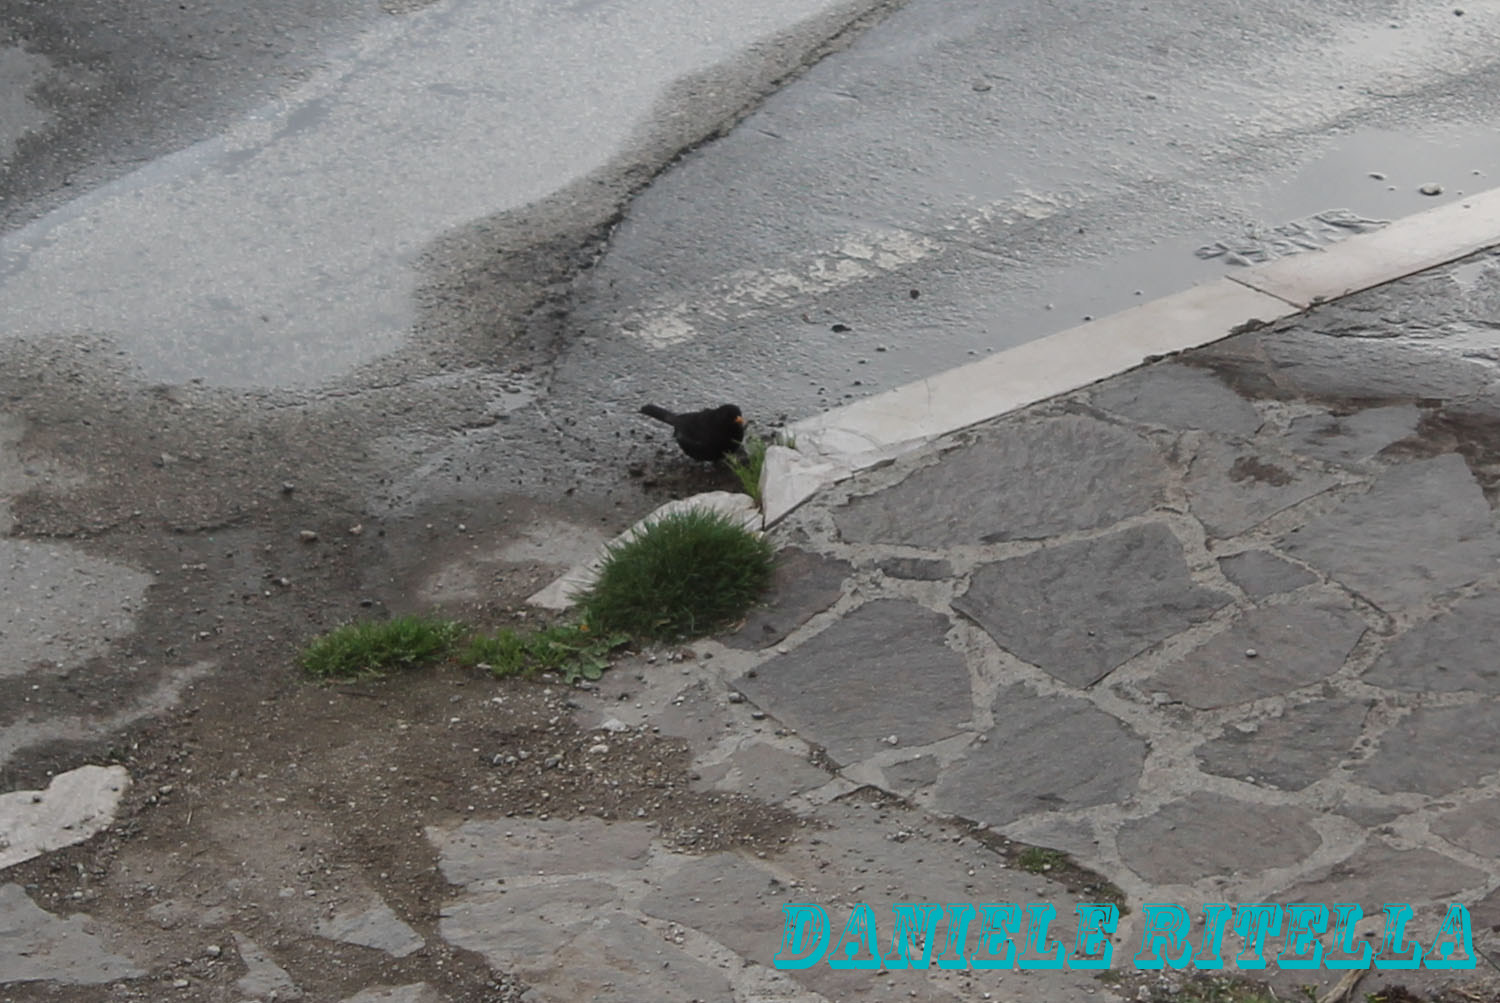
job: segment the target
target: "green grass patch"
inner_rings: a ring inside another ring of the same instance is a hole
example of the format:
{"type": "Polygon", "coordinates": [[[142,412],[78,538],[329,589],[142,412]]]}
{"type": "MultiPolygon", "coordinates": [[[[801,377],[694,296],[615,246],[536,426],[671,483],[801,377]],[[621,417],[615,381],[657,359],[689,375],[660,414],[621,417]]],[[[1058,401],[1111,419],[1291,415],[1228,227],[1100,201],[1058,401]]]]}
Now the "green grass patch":
{"type": "Polygon", "coordinates": [[[1069,858],[1062,852],[1051,849],[1035,847],[1029,847],[1020,853],[1017,859],[1017,865],[1030,873],[1038,874],[1058,869],[1069,863],[1069,858]]]}
{"type": "Polygon", "coordinates": [[[609,666],[611,653],[629,642],[628,635],[621,633],[600,634],[582,625],[558,625],[524,633],[506,629],[495,634],[475,636],[458,656],[460,662],[468,666],[483,668],[498,678],[549,671],[559,672],[569,685],[582,679],[597,680],[609,666]]]}
{"type": "Polygon", "coordinates": [[[442,659],[451,653],[467,629],[459,622],[415,615],[408,615],[381,621],[365,621],[346,624],[316,639],[304,648],[299,660],[302,667],[309,675],[322,679],[355,679],[382,676],[394,670],[410,668],[442,659]]]}
{"type": "Polygon", "coordinates": [[[706,634],[743,616],[770,583],[775,550],[767,540],[743,528],[734,519],[712,510],[697,508],[663,517],[626,542],[610,549],[596,583],[578,600],[584,622],[601,634],[621,633],[656,640],[674,640],[706,634]]]}
{"type": "Polygon", "coordinates": [[[760,483],[767,450],[770,445],[779,445],[795,449],[795,439],[777,432],[770,441],[753,434],[748,435],[743,442],[744,460],[734,456],[726,458],[726,465],[735,476],[743,492],[751,496],[758,507],[762,502],[760,483]]]}

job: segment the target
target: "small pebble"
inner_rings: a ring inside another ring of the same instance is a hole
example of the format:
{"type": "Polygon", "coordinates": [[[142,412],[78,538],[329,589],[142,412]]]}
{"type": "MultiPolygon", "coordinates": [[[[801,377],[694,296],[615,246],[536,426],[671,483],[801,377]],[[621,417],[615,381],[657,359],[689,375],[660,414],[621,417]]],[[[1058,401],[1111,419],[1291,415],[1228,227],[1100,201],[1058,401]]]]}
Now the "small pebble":
{"type": "Polygon", "coordinates": [[[319,539],[317,531],[305,529],[299,532],[299,537],[303,543],[308,543],[315,542],[319,539]]]}
{"type": "Polygon", "coordinates": [[[610,748],[606,743],[599,743],[592,746],[588,750],[590,754],[596,754],[600,755],[608,753],[610,748]]]}
{"type": "Polygon", "coordinates": [[[1368,177],[1375,180],[1385,180],[1386,176],[1383,172],[1373,171],[1368,173],[1368,177]]]}
{"type": "Polygon", "coordinates": [[[885,737],[884,741],[886,745],[895,746],[899,744],[899,737],[894,734],[885,737]]]}
{"type": "Polygon", "coordinates": [[[1440,184],[1434,182],[1430,182],[1422,185],[1419,190],[1423,195],[1432,196],[1436,196],[1442,194],[1444,190],[1440,184]]]}
{"type": "Polygon", "coordinates": [[[1252,659],[1258,657],[1258,651],[1253,648],[1247,648],[1245,651],[1245,658],[1252,659]]]}
{"type": "Polygon", "coordinates": [[[736,704],[745,702],[745,698],[743,694],[736,691],[731,691],[727,697],[728,702],[736,704]]]}

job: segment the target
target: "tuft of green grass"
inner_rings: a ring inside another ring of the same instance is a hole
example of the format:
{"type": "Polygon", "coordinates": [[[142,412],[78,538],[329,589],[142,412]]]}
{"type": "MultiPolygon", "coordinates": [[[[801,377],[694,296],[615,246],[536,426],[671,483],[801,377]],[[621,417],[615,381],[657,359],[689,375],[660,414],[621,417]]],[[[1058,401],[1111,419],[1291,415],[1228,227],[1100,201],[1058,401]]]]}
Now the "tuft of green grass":
{"type": "Polygon", "coordinates": [[[770,445],[779,445],[795,449],[795,438],[778,432],[769,442],[753,434],[748,435],[743,443],[745,458],[731,457],[726,458],[726,465],[735,476],[744,493],[750,495],[758,507],[763,504],[760,485],[767,450],[770,445]]]}
{"type": "Polygon", "coordinates": [[[386,620],[348,623],[314,640],[303,649],[299,660],[302,667],[309,675],[324,679],[356,679],[382,676],[395,669],[409,668],[439,660],[452,652],[466,628],[458,622],[416,615],[408,615],[386,620]]]}
{"type": "Polygon", "coordinates": [[[616,649],[628,643],[629,637],[622,633],[601,634],[580,625],[558,625],[526,633],[505,629],[493,635],[475,636],[457,658],[465,665],[484,668],[497,678],[548,671],[559,672],[569,685],[581,679],[597,680],[610,665],[609,655],[616,649]]]}
{"type": "Polygon", "coordinates": [[[600,633],[618,632],[655,640],[673,640],[706,634],[743,616],[770,582],[775,550],[770,543],[723,514],[699,507],[663,517],[626,542],[610,548],[595,584],[578,599],[585,623],[600,633]]]}
{"type": "Polygon", "coordinates": [[[1017,865],[1028,872],[1038,874],[1059,868],[1068,863],[1068,857],[1062,852],[1051,849],[1035,847],[1029,847],[1022,851],[1017,859],[1017,865]]]}

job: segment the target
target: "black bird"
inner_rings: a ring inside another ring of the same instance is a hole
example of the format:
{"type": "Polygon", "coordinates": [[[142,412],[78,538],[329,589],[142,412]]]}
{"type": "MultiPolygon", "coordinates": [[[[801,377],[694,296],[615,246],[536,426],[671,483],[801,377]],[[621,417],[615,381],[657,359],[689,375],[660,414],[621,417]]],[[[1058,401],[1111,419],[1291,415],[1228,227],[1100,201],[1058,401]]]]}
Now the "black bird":
{"type": "Polygon", "coordinates": [[[726,404],[713,408],[678,414],[649,403],[640,409],[641,413],[672,426],[676,442],[687,456],[695,460],[713,462],[739,449],[743,438],[745,420],[738,405],[726,404]]]}

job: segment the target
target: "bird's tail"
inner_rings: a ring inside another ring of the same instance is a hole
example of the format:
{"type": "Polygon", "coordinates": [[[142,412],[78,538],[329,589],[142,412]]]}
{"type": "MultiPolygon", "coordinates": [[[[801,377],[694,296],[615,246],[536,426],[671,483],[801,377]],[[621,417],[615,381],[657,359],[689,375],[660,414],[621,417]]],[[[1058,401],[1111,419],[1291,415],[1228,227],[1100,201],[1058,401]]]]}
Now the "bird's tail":
{"type": "Polygon", "coordinates": [[[661,407],[652,404],[648,404],[640,407],[640,413],[660,421],[670,424],[677,415],[661,407]]]}

